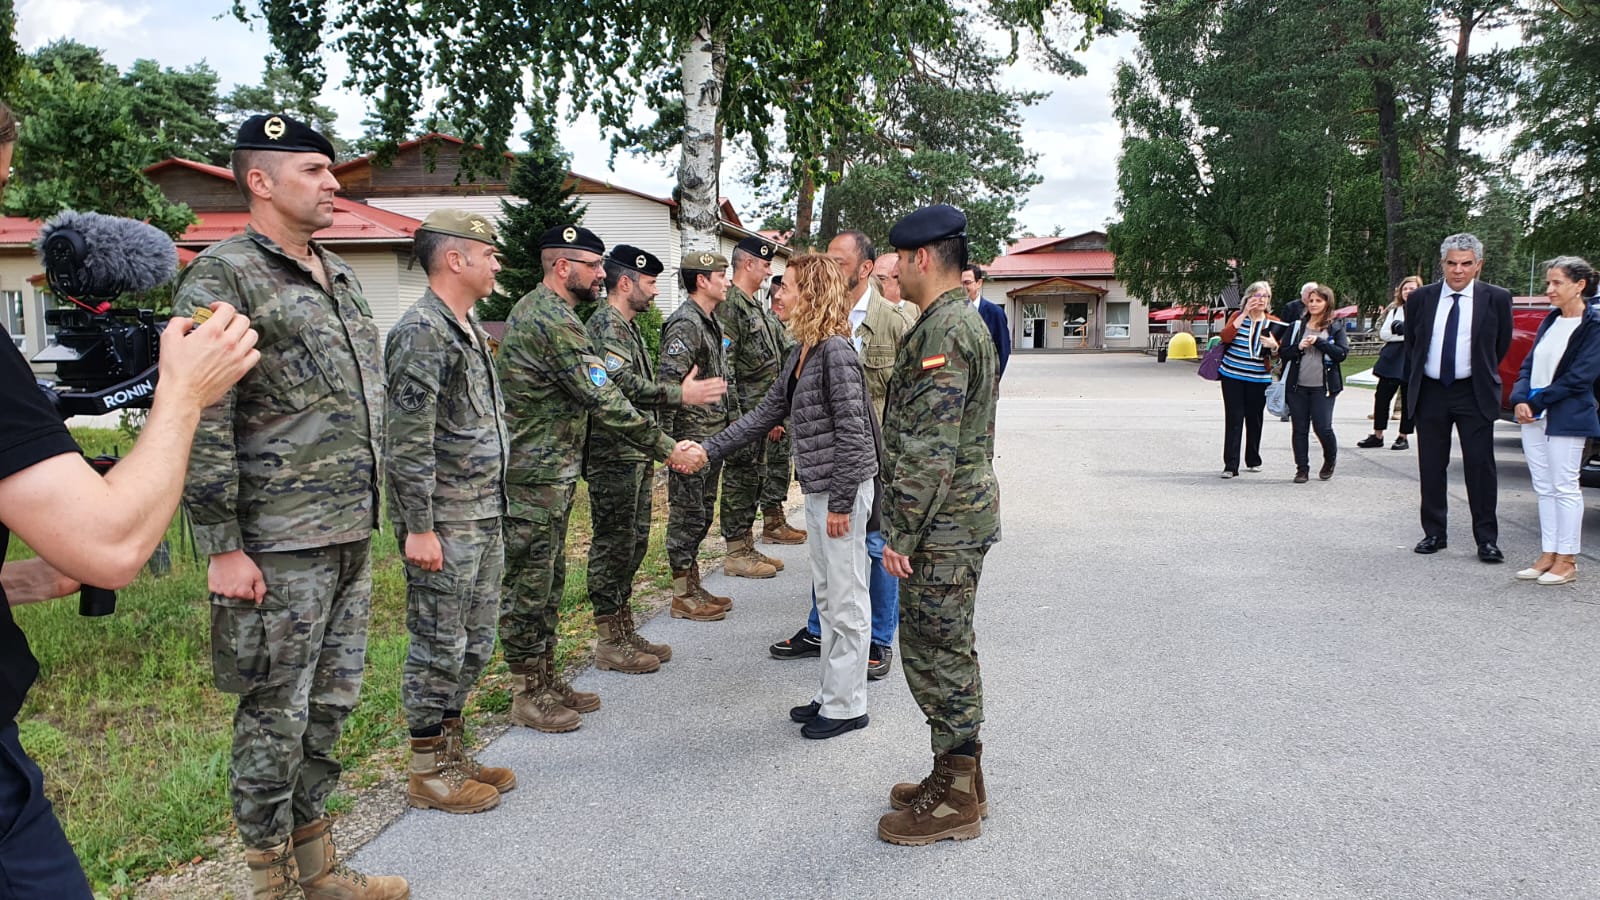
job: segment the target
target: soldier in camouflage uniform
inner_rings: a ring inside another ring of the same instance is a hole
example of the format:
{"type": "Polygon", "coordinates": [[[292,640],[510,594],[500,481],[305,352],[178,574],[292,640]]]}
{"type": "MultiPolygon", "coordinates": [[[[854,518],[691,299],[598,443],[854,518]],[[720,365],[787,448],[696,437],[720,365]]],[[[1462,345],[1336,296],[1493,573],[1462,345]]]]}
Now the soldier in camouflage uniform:
{"type": "Polygon", "coordinates": [[[332,223],[334,149],[326,138],[286,116],[256,116],[240,126],[232,168],[251,211],[248,229],[202,252],[177,278],[173,303],[176,316],[225,300],[252,317],[262,360],[223,400],[205,410],[190,457],[185,499],[200,551],[207,554],[214,681],[219,690],[238,695],[230,769],[230,797],[256,896],[399,898],[410,895],[404,878],[362,876],[337,863],[324,807],[342,769],[333,751],[345,719],[357,702],[363,671],[371,597],[370,537],[378,522],[384,394],[378,329],[352,269],[310,237],[332,223]]]}
{"type": "MultiPolygon", "coordinates": [[[[782,361],[780,353],[782,329],[773,328],[775,321],[751,296],[770,274],[774,245],[755,236],[739,242],[732,256],[733,275],[724,300],[714,312],[725,337],[740,409],[754,409],[777,377],[782,361]]],[[[756,578],[771,578],[784,567],[781,560],[763,555],[755,548],[751,526],[761,499],[769,442],[763,441],[737,450],[722,465],[721,530],[728,547],[723,568],[728,575],[756,578]]],[[[787,543],[804,543],[805,533],[790,529],[773,531],[787,543]]]]}
{"type": "Polygon", "coordinates": [[[579,714],[600,708],[599,696],[575,690],[555,672],[556,631],[565,583],[565,542],[574,490],[581,471],[584,444],[591,427],[605,432],[605,440],[623,441],[656,459],[685,463],[685,451],[675,451],[674,442],[634,409],[609,375],[573,309],[580,301],[594,301],[601,283],[603,243],[590,230],[567,224],[550,229],[541,238],[541,263],[546,276],[540,286],[520,299],[509,315],[495,363],[504,394],[512,450],[507,470],[506,566],[499,635],[511,671],[524,677],[523,689],[516,693],[510,718],[518,724],[549,732],[567,732],[580,726],[579,714]]]}
{"type": "MultiPolygon", "coordinates": [[[[766,447],[766,464],[762,474],[760,500],[763,521],[762,542],[773,544],[792,544],[805,543],[807,531],[789,526],[785,507],[793,477],[793,465],[791,440],[786,427],[779,426],[769,435],[766,447]]],[[[778,357],[781,362],[797,344],[774,308],[761,310],[768,321],[768,326],[777,337],[779,349],[778,357]]],[[[769,290],[769,298],[782,288],[781,276],[774,275],[769,290]]]]}
{"type": "MultiPolygon", "coordinates": [[[[680,279],[690,298],[669,316],[663,326],[658,381],[675,384],[697,370],[702,376],[727,378],[730,387],[723,400],[701,406],[662,410],[663,428],[677,440],[702,442],[739,418],[738,388],[728,361],[728,342],[714,314],[727,295],[726,276],[727,259],[718,253],[686,253],[680,262],[680,279]]],[[[672,616],[697,621],[722,620],[732,607],[732,599],[711,594],[700,583],[697,555],[714,516],[721,463],[713,463],[688,475],[675,469],[669,476],[669,520],[665,543],[673,578],[672,616]]]]}
{"type": "MultiPolygon", "coordinates": [[[[585,453],[585,478],[589,487],[592,527],[587,583],[599,637],[594,658],[598,668],[631,673],[653,672],[671,658],[671,646],[645,641],[636,631],[630,604],[634,577],[647,552],[651,523],[654,466],[648,454],[613,439],[603,430],[591,430],[585,453]]],[[[585,325],[596,353],[601,355],[609,377],[645,418],[654,423],[657,408],[704,404],[720,399],[726,392],[726,382],[721,378],[697,379],[692,369],[682,384],[655,382],[652,362],[633,318],[650,307],[658,294],[657,279],[664,267],[654,255],[627,245],[613,246],[605,262],[606,303],[600,304],[585,325]]]]}
{"type": "Polygon", "coordinates": [[[464,814],[492,808],[517,782],[509,769],[481,766],[462,747],[466,698],[493,653],[504,552],[501,532],[507,440],[500,394],[487,337],[472,312],[474,303],[493,292],[497,271],[494,225],[479,214],[440,209],[430,214],[415,234],[414,254],[429,278],[429,288],[388,333],[385,356],[388,385],[386,452],[389,512],[405,562],[409,648],[402,679],[402,701],[412,742],[407,794],[411,806],[464,814]]]}
{"type": "Polygon", "coordinates": [[[965,216],[950,206],[921,208],[894,225],[889,240],[899,251],[902,292],[923,312],[903,340],[889,384],[884,426],[887,496],[883,506],[885,568],[902,580],[900,641],[907,684],[931,726],[934,771],[919,784],[897,783],[889,794],[894,811],[881,818],[878,833],[882,840],[911,846],[979,836],[987,808],[981,764],[982,687],[973,631],[976,594],[985,554],[1000,537],[998,488],[993,469],[997,360],[986,327],[967,302],[958,280],[966,257],[965,216]]]}

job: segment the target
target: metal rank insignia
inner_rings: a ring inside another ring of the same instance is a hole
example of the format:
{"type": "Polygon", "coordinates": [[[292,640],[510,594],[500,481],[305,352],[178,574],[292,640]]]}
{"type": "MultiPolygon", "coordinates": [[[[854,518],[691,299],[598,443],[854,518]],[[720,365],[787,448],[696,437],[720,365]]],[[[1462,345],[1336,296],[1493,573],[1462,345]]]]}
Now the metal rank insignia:
{"type": "Polygon", "coordinates": [[[570,243],[577,239],[577,232],[576,228],[569,226],[562,233],[563,240],[570,243]]]}
{"type": "Polygon", "coordinates": [[[287,126],[284,120],[278,116],[272,116],[262,125],[264,135],[271,140],[278,141],[286,134],[287,126]]]}

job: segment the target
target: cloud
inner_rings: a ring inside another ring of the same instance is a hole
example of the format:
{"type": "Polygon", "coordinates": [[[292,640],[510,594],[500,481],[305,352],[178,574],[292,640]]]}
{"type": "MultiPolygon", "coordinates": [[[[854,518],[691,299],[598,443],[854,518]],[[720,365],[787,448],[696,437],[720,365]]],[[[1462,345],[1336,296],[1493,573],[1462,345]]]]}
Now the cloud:
{"type": "Polygon", "coordinates": [[[119,3],[112,0],[22,0],[16,7],[18,44],[27,51],[56,39],[67,37],[95,46],[109,46],[127,40],[128,32],[136,28],[149,14],[149,7],[142,4],[119,3]]]}

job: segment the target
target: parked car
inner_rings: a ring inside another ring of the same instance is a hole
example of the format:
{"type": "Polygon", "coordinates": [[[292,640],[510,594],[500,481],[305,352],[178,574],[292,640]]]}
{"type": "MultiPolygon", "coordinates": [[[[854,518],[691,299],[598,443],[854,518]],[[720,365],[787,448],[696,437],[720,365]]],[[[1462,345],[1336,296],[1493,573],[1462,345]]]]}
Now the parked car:
{"type": "MultiPolygon", "coordinates": [[[[1513,309],[1513,334],[1510,347],[1499,368],[1502,383],[1501,418],[1508,421],[1516,421],[1509,399],[1519,375],[1523,362],[1532,348],[1539,327],[1550,311],[1550,306],[1518,306],[1513,309]]],[[[1580,481],[1585,487],[1600,488],[1600,440],[1591,438],[1586,448],[1584,465],[1580,473],[1580,481]]],[[[1596,382],[1596,393],[1600,396],[1600,382],[1596,382]]]]}

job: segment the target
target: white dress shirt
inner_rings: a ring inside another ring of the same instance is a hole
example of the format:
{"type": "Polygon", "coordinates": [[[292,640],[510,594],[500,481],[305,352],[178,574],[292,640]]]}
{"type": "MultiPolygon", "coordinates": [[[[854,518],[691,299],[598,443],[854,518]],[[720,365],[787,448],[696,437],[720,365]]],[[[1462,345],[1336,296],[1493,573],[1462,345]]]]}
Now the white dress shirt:
{"type": "Polygon", "coordinates": [[[1460,380],[1471,377],[1472,323],[1475,279],[1463,287],[1461,291],[1454,291],[1441,281],[1440,299],[1437,307],[1424,368],[1424,376],[1437,380],[1440,376],[1444,352],[1443,343],[1447,320],[1452,306],[1452,295],[1460,295],[1458,302],[1460,309],[1454,354],[1455,371],[1454,378],[1460,380]]]}
{"type": "Polygon", "coordinates": [[[870,282],[864,282],[862,294],[850,312],[849,319],[852,339],[859,356],[863,351],[863,340],[857,332],[866,317],[871,294],[871,287],[870,282]]]}

